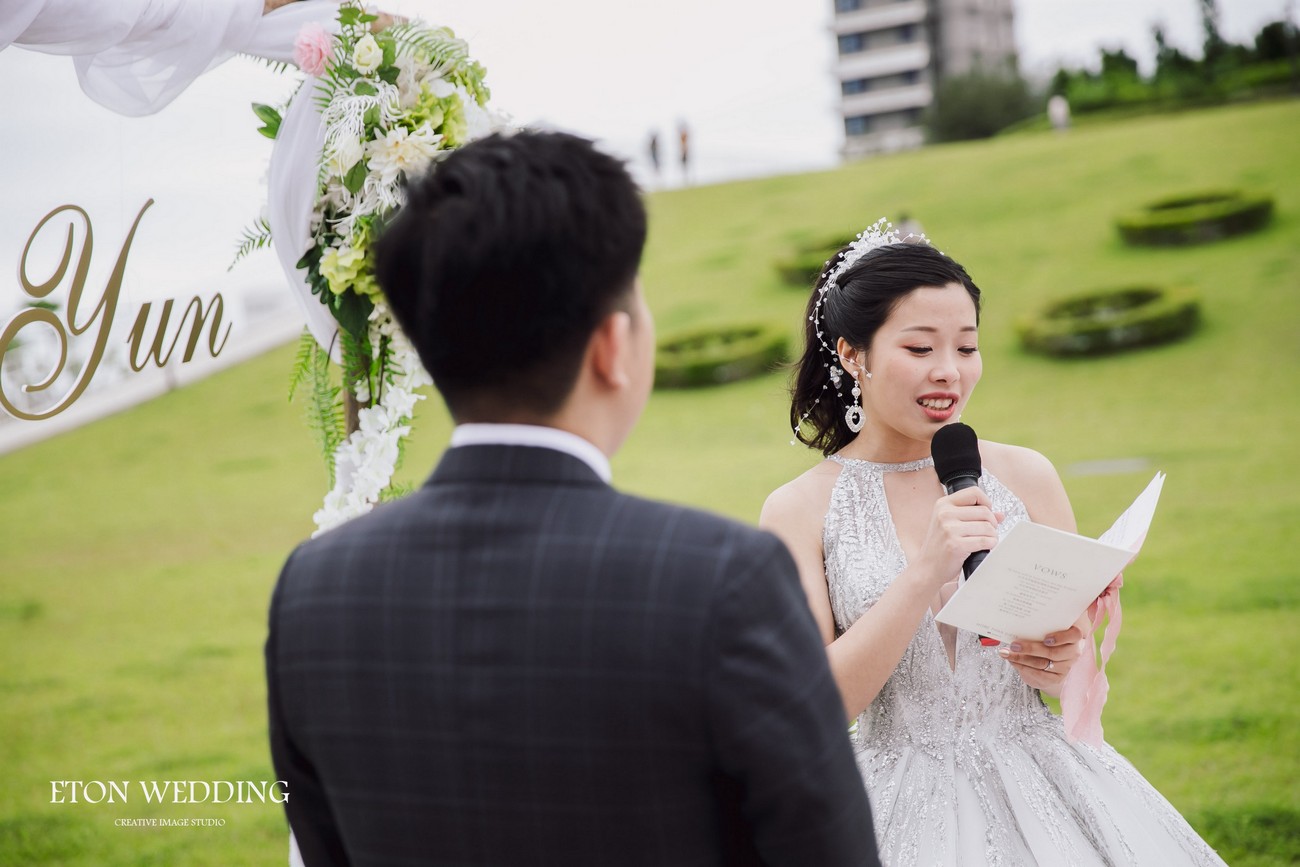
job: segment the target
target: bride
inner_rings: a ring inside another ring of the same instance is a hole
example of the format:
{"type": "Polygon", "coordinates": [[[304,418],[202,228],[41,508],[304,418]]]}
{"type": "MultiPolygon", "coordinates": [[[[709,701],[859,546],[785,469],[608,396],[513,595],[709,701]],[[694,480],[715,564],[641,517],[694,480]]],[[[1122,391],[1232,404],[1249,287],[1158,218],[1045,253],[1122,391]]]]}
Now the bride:
{"type": "Polygon", "coordinates": [[[819,280],[807,307],[806,344],[792,387],[791,418],[798,438],[828,458],[769,495],[759,523],[779,535],[793,552],[850,719],[855,718],[855,753],[870,799],[883,862],[890,865],[1216,865],[1224,863],[1132,765],[1098,737],[1095,744],[1071,741],[1040,695],[1060,696],[1063,682],[1080,656],[1087,619],[1040,642],[1022,640],[995,649],[982,647],[976,635],[936,623],[933,616],[954,589],[965,557],[990,547],[1017,522],[1026,519],[1073,532],[1076,526],[1064,487],[1051,464],[1036,451],[980,441],[984,471],[980,486],[944,496],[929,449],[935,430],[959,418],[981,376],[978,335],[980,292],[961,265],[925,244],[907,243],[876,225],[843,251],[819,280]]]}

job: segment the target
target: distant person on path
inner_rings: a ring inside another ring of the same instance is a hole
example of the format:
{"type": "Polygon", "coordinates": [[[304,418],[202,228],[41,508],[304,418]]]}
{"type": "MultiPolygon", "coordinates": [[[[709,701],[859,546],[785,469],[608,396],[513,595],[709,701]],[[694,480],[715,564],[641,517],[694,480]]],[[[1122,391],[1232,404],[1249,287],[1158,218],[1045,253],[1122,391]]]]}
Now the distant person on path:
{"type": "Polygon", "coordinates": [[[679,152],[683,184],[690,184],[690,134],[688,126],[683,121],[679,123],[678,132],[679,152]]]}
{"type": "Polygon", "coordinates": [[[1047,114],[1052,127],[1058,132],[1064,132],[1069,129],[1071,121],[1071,115],[1068,101],[1064,95],[1056,94],[1049,98],[1047,105],[1047,114]]]}
{"type": "Polygon", "coordinates": [[[661,164],[660,143],[658,131],[651,131],[648,138],[647,145],[647,151],[656,182],[657,184],[661,175],[661,164]]]}
{"type": "Polygon", "coordinates": [[[288,781],[286,810],[306,864],[592,865],[742,865],[852,867],[878,865],[868,803],[853,759],[839,695],[789,553],[776,537],[721,517],[627,496],[610,487],[610,461],[641,415],[652,386],[655,332],[637,274],[647,231],[644,205],[624,166],[583,139],[558,132],[483,138],[455,151],[408,187],[408,202],[377,242],[376,275],[399,323],[416,347],[456,424],[449,447],[422,489],[303,544],[289,557],[274,593],[266,651],[271,748],[278,779],[288,781]]]}
{"type": "Polygon", "coordinates": [[[1076,743],[1040,696],[1062,696],[1068,712],[1080,708],[1078,688],[1105,687],[1081,652],[1087,619],[1038,641],[1020,640],[996,649],[982,646],[975,634],[936,623],[934,615],[954,591],[967,556],[990,548],[1025,519],[1073,533],[1076,520],[1056,470],[1042,455],[1022,447],[972,441],[984,470],[979,485],[945,496],[930,453],[934,433],[959,419],[982,375],[978,330],[981,293],[963,267],[927,244],[903,243],[897,234],[873,228],[848,247],[814,288],[804,316],[805,350],[795,369],[790,414],[797,437],[827,458],[768,497],[759,523],[785,539],[797,562],[849,716],[856,717],[855,752],[873,807],[882,860],[891,867],[977,865],[1223,865],[1222,861],[1138,771],[1102,739],[1099,713],[1070,718],[1076,743]]]}
{"type": "Polygon", "coordinates": [[[924,241],[924,230],[922,224],[908,213],[905,211],[899,213],[899,220],[896,232],[899,237],[905,241],[909,240],[920,243],[924,241]]]}

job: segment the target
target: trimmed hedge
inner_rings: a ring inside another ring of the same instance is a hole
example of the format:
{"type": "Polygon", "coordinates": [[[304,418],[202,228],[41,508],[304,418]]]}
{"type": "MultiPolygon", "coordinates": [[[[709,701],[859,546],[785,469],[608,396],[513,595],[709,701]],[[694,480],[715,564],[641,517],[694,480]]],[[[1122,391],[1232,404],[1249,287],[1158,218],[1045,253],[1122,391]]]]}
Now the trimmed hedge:
{"type": "Polygon", "coordinates": [[[1022,319],[1016,326],[1022,341],[1029,350],[1056,356],[1082,356],[1102,354],[1177,340],[1191,333],[1199,323],[1199,302],[1191,289],[1181,288],[1174,289],[1140,286],[1075,296],[1058,301],[1045,308],[1039,315],[1022,319]]]}
{"type": "Polygon", "coordinates": [[[802,245],[792,255],[773,263],[784,283],[800,288],[811,290],[827,264],[837,252],[856,238],[852,236],[843,238],[833,238],[822,242],[802,245]]]}
{"type": "Polygon", "coordinates": [[[694,388],[732,382],[764,374],[788,356],[789,339],[786,327],[763,323],[756,323],[695,330],[666,337],[658,341],[655,377],[655,388],[694,388]]]}
{"type": "Polygon", "coordinates": [[[1274,205],[1272,197],[1261,194],[1247,194],[1237,191],[1205,191],[1155,201],[1136,211],[1123,215],[1115,221],[1123,241],[1133,245],[1162,246],[1196,244],[1257,230],[1265,225],[1272,216],[1274,205]]]}

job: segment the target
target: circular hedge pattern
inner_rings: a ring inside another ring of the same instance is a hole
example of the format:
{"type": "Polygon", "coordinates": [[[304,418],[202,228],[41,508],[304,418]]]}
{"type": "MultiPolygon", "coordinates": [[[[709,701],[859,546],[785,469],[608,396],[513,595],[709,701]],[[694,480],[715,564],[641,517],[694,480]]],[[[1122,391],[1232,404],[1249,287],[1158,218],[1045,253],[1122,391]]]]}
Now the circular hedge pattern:
{"type": "Polygon", "coordinates": [[[838,251],[855,239],[852,235],[846,238],[832,238],[819,243],[809,244],[800,247],[791,255],[776,262],[775,266],[782,280],[789,285],[805,289],[811,289],[828,263],[838,251]]]}
{"type": "Polygon", "coordinates": [[[1047,306],[1038,316],[1024,319],[1018,324],[1019,334],[1026,348],[1055,356],[1078,356],[1102,354],[1177,340],[1191,333],[1199,323],[1199,302],[1191,290],[1142,286],[1098,292],[1064,299],[1047,306]]]}
{"type": "Polygon", "coordinates": [[[1129,244],[1155,246],[1198,244],[1257,230],[1266,224],[1271,217],[1274,205],[1272,198],[1261,194],[1247,194],[1237,191],[1207,191],[1159,200],[1117,219],[1116,224],[1123,239],[1129,244]]]}
{"type": "Polygon", "coordinates": [[[785,327],[759,323],[754,323],[684,332],[661,339],[657,347],[655,378],[655,388],[692,388],[732,382],[761,375],[786,358],[789,340],[785,327]]]}

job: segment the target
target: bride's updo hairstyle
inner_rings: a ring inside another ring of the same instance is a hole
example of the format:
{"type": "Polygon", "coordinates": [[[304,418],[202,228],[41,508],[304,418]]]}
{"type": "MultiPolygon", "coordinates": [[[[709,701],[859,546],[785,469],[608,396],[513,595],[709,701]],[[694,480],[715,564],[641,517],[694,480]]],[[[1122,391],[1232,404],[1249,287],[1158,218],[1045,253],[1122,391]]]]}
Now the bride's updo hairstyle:
{"type": "Polygon", "coordinates": [[[854,383],[850,373],[845,372],[835,350],[839,336],[859,350],[869,350],[876,333],[901,300],[922,287],[943,287],[952,282],[964,287],[974,303],[978,324],[981,292],[961,265],[926,243],[892,243],[870,249],[843,268],[842,261],[853,254],[853,244],[838,252],[816,283],[805,310],[803,353],[796,366],[792,384],[790,418],[796,439],[828,456],[841,450],[857,436],[845,419],[846,409],[854,403],[849,391],[854,383]]]}

